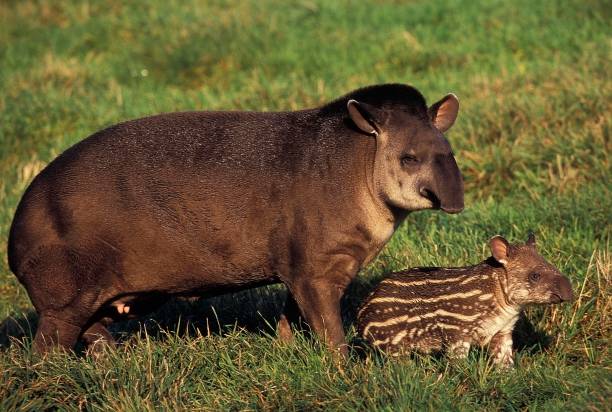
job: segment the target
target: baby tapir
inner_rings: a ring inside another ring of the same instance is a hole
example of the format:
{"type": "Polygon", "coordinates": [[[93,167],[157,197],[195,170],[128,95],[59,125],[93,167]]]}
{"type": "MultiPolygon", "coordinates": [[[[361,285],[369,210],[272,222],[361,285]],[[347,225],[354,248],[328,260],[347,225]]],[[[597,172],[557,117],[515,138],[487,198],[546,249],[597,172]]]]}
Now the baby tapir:
{"type": "Polygon", "coordinates": [[[391,353],[413,350],[426,353],[444,351],[453,357],[466,357],[471,345],[488,345],[495,363],[505,366],[513,366],[512,331],[522,309],[525,305],[558,303],[570,300],[574,297],[569,280],[537,253],[535,243],[535,237],[531,234],[525,244],[509,244],[502,236],[495,236],[488,242],[493,256],[478,265],[459,268],[417,268],[393,274],[381,282],[369,296],[358,313],[358,327],[360,334],[374,346],[391,353]]]}
{"type": "Polygon", "coordinates": [[[290,292],[278,332],[288,337],[298,309],[306,323],[333,348],[346,352],[339,301],[355,274],[377,254],[409,212],[434,208],[457,214],[464,206],[462,177],[444,133],[452,126],[458,114],[459,100],[451,93],[429,107],[419,91],[407,85],[389,84],[361,88],[320,107],[292,112],[217,112],[203,111],[163,114],[126,122],[101,130],[65,151],[33,180],[17,208],[8,239],[8,264],[24,285],[40,317],[34,346],[43,353],[54,347],[71,348],[79,338],[113,340],[105,327],[110,320],[150,309],[171,296],[210,296],[273,283],[283,282],[290,292]]]}

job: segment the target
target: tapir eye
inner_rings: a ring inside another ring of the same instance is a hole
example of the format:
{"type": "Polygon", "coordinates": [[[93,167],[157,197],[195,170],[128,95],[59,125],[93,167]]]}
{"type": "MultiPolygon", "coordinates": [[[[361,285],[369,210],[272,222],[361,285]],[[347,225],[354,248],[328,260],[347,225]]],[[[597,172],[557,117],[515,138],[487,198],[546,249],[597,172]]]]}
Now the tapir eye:
{"type": "Polygon", "coordinates": [[[414,165],[419,163],[419,159],[416,156],[408,154],[406,154],[401,157],[401,161],[402,165],[407,166],[414,165]]]}
{"type": "Polygon", "coordinates": [[[536,272],[534,272],[529,274],[529,281],[534,282],[534,283],[540,280],[540,274],[536,272]]]}

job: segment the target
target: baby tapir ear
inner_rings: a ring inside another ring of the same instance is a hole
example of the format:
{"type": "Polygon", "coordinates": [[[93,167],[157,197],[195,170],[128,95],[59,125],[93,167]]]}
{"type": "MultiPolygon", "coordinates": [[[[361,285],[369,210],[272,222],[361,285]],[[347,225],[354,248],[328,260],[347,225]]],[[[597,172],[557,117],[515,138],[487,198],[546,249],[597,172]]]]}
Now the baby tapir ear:
{"type": "Polygon", "coordinates": [[[456,95],[449,93],[439,101],[433,104],[428,110],[429,116],[434,126],[442,133],[446,132],[454,123],[457,117],[459,108],[459,101],[456,95]]]}
{"type": "Polygon", "coordinates": [[[530,232],[527,239],[526,244],[528,246],[535,248],[536,245],[536,241],[535,236],[533,232],[530,232]]]}
{"type": "Polygon", "coordinates": [[[498,235],[491,238],[489,242],[490,250],[491,248],[492,255],[498,262],[504,265],[508,263],[509,248],[510,248],[509,244],[506,239],[498,235]]]}
{"type": "Polygon", "coordinates": [[[380,132],[380,127],[379,120],[376,119],[375,114],[375,108],[367,104],[358,102],[358,101],[352,99],[347,102],[347,108],[351,119],[358,128],[362,131],[369,134],[378,135],[380,132]]]}

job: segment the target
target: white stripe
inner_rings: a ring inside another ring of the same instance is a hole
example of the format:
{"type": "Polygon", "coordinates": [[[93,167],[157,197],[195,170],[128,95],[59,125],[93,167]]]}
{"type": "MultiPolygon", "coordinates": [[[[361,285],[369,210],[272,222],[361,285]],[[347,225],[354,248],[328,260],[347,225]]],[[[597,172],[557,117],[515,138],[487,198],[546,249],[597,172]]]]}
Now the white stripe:
{"type": "Polygon", "coordinates": [[[360,318],[362,313],[363,313],[365,309],[369,306],[369,302],[365,304],[358,312],[357,317],[360,318]]]}
{"type": "Polygon", "coordinates": [[[479,280],[483,281],[488,279],[490,277],[487,275],[484,275],[480,276],[471,276],[467,279],[463,280],[460,284],[463,285],[475,280],[479,280]]]}
{"type": "Polygon", "coordinates": [[[438,327],[442,329],[451,329],[458,330],[461,328],[458,326],[449,324],[440,322],[439,322],[435,325],[438,327]]]}
{"type": "Polygon", "coordinates": [[[368,331],[371,327],[382,327],[399,324],[400,323],[410,323],[424,319],[431,318],[439,315],[444,316],[456,318],[464,321],[469,322],[473,321],[478,318],[481,314],[468,315],[464,315],[447,311],[443,309],[439,309],[435,311],[421,315],[416,315],[411,317],[407,315],[397,317],[388,319],[384,321],[376,322],[371,322],[366,325],[363,332],[363,335],[366,336],[368,331]]]}
{"type": "Polygon", "coordinates": [[[491,299],[493,296],[493,294],[489,293],[488,294],[484,294],[478,297],[478,300],[482,301],[491,299]]]}
{"type": "Polygon", "coordinates": [[[373,346],[377,346],[388,343],[389,342],[389,338],[387,337],[386,339],[382,340],[374,340],[372,343],[373,346]]]}
{"type": "Polygon", "coordinates": [[[434,314],[443,316],[452,317],[465,321],[470,322],[476,320],[480,315],[481,314],[477,313],[473,315],[465,315],[457,313],[447,311],[442,309],[439,309],[434,312],[434,314]]]}
{"type": "Polygon", "coordinates": [[[368,305],[374,303],[399,303],[404,304],[425,303],[429,303],[436,302],[444,300],[448,300],[464,298],[468,298],[479,294],[483,292],[479,289],[475,289],[468,292],[462,293],[458,293],[438,296],[430,298],[423,298],[407,299],[392,297],[383,297],[375,298],[368,302],[368,305]]]}
{"type": "MultiPolygon", "coordinates": [[[[423,285],[430,284],[449,283],[461,280],[470,275],[465,274],[460,276],[451,278],[441,279],[428,279],[413,281],[403,281],[391,279],[385,279],[380,283],[390,284],[398,286],[403,286],[407,287],[423,285]]],[[[470,278],[477,279],[479,277],[474,276],[470,278]]]]}
{"type": "Polygon", "coordinates": [[[391,344],[396,345],[406,336],[407,332],[408,331],[404,330],[400,332],[392,339],[391,344]]]}

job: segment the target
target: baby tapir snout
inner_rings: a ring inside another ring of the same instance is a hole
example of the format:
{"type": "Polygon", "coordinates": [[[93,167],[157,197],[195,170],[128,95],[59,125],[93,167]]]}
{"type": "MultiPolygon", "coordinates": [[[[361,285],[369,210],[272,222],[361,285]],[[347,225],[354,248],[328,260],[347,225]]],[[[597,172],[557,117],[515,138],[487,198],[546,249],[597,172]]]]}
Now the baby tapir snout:
{"type": "Polygon", "coordinates": [[[556,280],[553,287],[551,289],[551,294],[555,301],[551,301],[551,303],[558,303],[572,301],[574,297],[572,287],[570,282],[568,278],[562,275],[559,275],[556,280]]]}

